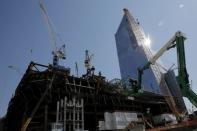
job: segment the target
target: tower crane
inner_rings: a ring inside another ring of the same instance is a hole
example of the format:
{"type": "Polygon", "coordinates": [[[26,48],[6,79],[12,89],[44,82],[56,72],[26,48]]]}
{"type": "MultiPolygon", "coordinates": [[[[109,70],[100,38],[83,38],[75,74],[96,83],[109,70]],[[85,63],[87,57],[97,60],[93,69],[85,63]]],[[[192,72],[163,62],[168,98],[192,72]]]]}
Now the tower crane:
{"type": "Polygon", "coordinates": [[[65,52],[65,44],[63,45],[58,49],[57,46],[57,35],[54,30],[52,24],[52,22],[50,18],[44,5],[44,0],[40,0],[39,3],[39,4],[41,11],[42,14],[45,19],[49,32],[53,46],[54,48],[52,52],[53,58],[53,66],[58,66],[60,58],[61,59],[66,59],[65,52]]]}
{"type": "Polygon", "coordinates": [[[91,68],[91,62],[93,55],[92,53],[91,55],[87,49],[85,52],[85,59],[84,63],[87,70],[91,68]]]}
{"type": "Polygon", "coordinates": [[[85,53],[85,60],[84,61],[85,67],[87,71],[87,72],[86,76],[90,76],[92,73],[90,72],[93,72],[93,74],[95,69],[94,66],[91,65],[91,61],[93,57],[93,54],[90,54],[88,50],[86,50],[85,53]]]}
{"type": "Polygon", "coordinates": [[[194,106],[197,107],[197,95],[193,92],[191,88],[190,89],[189,77],[188,73],[187,73],[185,56],[184,41],[186,38],[182,32],[179,31],[175,33],[175,34],[160,50],[145,64],[142,68],[138,68],[138,81],[131,80],[131,84],[137,86],[134,86],[134,91],[138,91],[137,92],[142,88],[142,84],[143,72],[148,69],[149,69],[151,65],[155,64],[155,63],[158,59],[160,57],[168,50],[172,48],[176,47],[177,51],[177,56],[178,70],[178,74],[177,79],[181,92],[184,97],[187,97],[194,106]],[[133,81],[136,82],[132,84],[133,81]],[[137,82],[137,85],[136,83],[137,82]]]}
{"type": "MultiPolygon", "coordinates": [[[[65,45],[61,46],[58,50],[57,47],[57,43],[56,34],[54,30],[53,31],[52,23],[45,8],[43,0],[40,0],[39,3],[39,4],[42,14],[46,21],[47,25],[47,26],[49,30],[53,45],[54,45],[54,50],[52,51],[53,57],[53,66],[56,68],[61,69],[62,67],[58,65],[59,59],[66,59],[65,54],[65,45]]],[[[21,128],[21,131],[26,131],[28,127],[36,113],[43,101],[48,92],[48,90],[52,88],[53,82],[55,78],[55,73],[50,81],[50,84],[49,85],[45,90],[41,97],[38,101],[36,105],[33,109],[29,117],[26,119],[21,128]]],[[[9,68],[14,68],[11,66],[9,66],[9,68]]],[[[70,70],[68,69],[64,68],[67,70],[70,70]]]]}

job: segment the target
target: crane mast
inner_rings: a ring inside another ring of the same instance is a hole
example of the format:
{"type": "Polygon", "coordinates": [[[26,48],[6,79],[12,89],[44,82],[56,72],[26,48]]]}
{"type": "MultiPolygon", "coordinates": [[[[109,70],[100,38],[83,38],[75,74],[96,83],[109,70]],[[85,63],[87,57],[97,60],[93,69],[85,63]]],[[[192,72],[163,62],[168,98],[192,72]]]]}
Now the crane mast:
{"type": "Polygon", "coordinates": [[[91,54],[87,49],[85,52],[85,58],[84,63],[86,70],[87,71],[85,75],[82,75],[88,77],[94,74],[95,68],[95,67],[91,65],[91,61],[93,56],[93,54],[91,54]]]}
{"type": "Polygon", "coordinates": [[[177,53],[178,69],[178,74],[177,78],[179,85],[181,89],[182,95],[188,98],[192,104],[196,107],[197,107],[197,95],[192,90],[190,86],[189,80],[189,76],[187,72],[186,64],[185,55],[184,40],[187,38],[183,37],[179,36],[181,37],[176,37],[176,41],[177,53]]]}

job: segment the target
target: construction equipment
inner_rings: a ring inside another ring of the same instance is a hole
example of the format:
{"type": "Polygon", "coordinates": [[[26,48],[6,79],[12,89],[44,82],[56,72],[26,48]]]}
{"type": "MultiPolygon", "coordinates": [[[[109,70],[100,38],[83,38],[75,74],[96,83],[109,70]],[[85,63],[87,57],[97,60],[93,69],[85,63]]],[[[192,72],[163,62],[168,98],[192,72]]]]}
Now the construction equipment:
{"type": "MultiPolygon", "coordinates": [[[[52,23],[45,8],[43,0],[40,0],[39,3],[40,8],[44,18],[45,18],[45,19],[47,23],[48,28],[53,42],[52,42],[54,46],[54,50],[52,51],[53,57],[53,67],[55,67],[55,69],[64,69],[68,70],[67,69],[63,67],[58,65],[59,59],[66,59],[65,54],[65,45],[61,46],[58,50],[57,47],[57,45],[56,34],[54,30],[53,31],[52,23]]],[[[55,77],[55,76],[54,74],[50,82],[49,87],[45,89],[45,91],[42,96],[37,103],[35,107],[31,113],[30,117],[26,120],[22,126],[21,131],[26,131],[27,128],[34,116],[40,105],[43,101],[48,92],[49,89],[52,88],[52,84],[55,77]]],[[[9,66],[9,68],[12,68],[12,66],[9,66]]]]}
{"type": "Polygon", "coordinates": [[[91,65],[91,62],[93,55],[92,53],[91,55],[87,49],[85,52],[85,60],[84,61],[85,67],[87,71],[88,72],[84,75],[87,76],[92,76],[90,75],[94,74],[95,69],[94,66],[91,65]]]}
{"type": "MultiPolygon", "coordinates": [[[[185,55],[184,42],[184,41],[186,38],[182,32],[178,31],[179,32],[176,32],[174,36],[158,51],[142,68],[138,68],[138,78],[137,83],[137,85],[135,80],[134,82],[136,83],[132,84],[134,89],[135,93],[139,93],[138,92],[142,87],[142,78],[143,72],[147,69],[149,69],[151,65],[155,64],[155,63],[158,59],[160,57],[164,54],[164,52],[172,48],[176,47],[177,49],[177,55],[178,69],[178,73],[177,80],[178,82],[183,96],[188,98],[193,105],[197,107],[197,95],[192,91],[190,87],[188,75],[186,67],[185,55]]],[[[133,83],[132,79],[130,82],[133,83]]]]}
{"type": "Polygon", "coordinates": [[[91,68],[91,62],[93,55],[92,53],[91,55],[87,49],[85,52],[85,59],[84,63],[87,70],[91,68]]]}
{"type": "Polygon", "coordinates": [[[52,22],[50,18],[44,5],[44,4],[43,0],[40,0],[39,3],[39,4],[42,14],[46,21],[47,25],[51,38],[54,48],[52,52],[53,56],[53,66],[58,66],[59,60],[60,59],[66,59],[65,52],[65,44],[58,49],[57,46],[57,35],[54,30],[52,24],[52,22]]]}
{"type": "Polygon", "coordinates": [[[43,94],[37,103],[30,115],[27,119],[22,126],[21,131],[26,131],[26,130],[28,126],[32,120],[37,111],[41,104],[44,100],[45,97],[50,89],[52,88],[54,79],[55,79],[55,73],[52,77],[51,81],[50,79],[50,84],[49,85],[45,90],[43,94]]]}

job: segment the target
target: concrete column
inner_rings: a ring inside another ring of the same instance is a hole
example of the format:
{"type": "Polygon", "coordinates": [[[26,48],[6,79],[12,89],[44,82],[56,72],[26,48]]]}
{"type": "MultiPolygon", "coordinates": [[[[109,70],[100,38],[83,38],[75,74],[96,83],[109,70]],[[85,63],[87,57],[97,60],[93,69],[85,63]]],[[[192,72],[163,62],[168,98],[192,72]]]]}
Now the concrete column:
{"type": "Polygon", "coordinates": [[[66,117],[67,111],[66,109],[67,105],[67,97],[65,95],[64,102],[64,131],[66,131],[66,121],[67,115],[66,117]]]}
{"type": "Polygon", "coordinates": [[[48,105],[45,105],[45,116],[44,120],[45,118],[44,123],[44,131],[48,131],[47,126],[48,128],[48,105]]]}
{"type": "Polygon", "coordinates": [[[59,101],[57,101],[57,105],[56,116],[56,123],[60,122],[59,121],[59,101]]]}

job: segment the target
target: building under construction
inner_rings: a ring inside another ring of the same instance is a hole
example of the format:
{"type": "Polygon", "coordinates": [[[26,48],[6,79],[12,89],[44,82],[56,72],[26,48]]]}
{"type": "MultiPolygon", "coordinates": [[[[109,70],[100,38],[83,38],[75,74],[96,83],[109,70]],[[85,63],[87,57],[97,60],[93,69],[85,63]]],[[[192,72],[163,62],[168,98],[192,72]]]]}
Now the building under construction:
{"type": "Polygon", "coordinates": [[[135,81],[131,79],[127,82],[125,79],[133,78],[137,79],[137,67],[142,66],[151,60],[153,56],[148,48],[140,45],[145,40],[144,35],[138,23],[131,15],[128,10],[124,9],[124,16],[116,35],[116,41],[119,59],[122,80],[116,79],[108,82],[101,73],[95,75],[95,68],[90,65],[90,57],[87,50],[86,53],[85,65],[88,71],[81,76],[74,76],[70,74],[70,69],[62,66],[58,65],[58,59],[63,57],[61,50],[54,52],[54,60],[52,65],[44,65],[32,62],[30,63],[15,92],[9,103],[7,113],[3,121],[3,131],[82,131],[86,130],[90,131],[103,130],[126,130],[141,131],[145,130],[149,131],[166,130],[193,130],[197,128],[197,120],[194,114],[189,116],[182,98],[183,95],[179,86],[175,79],[175,75],[171,70],[164,74],[163,75],[157,65],[152,65],[144,75],[145,76],[141,83],[146,87],[140,90],[144,93],[133,92],[132,88],[139,84],[139,81],[135,81]]]}

